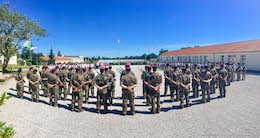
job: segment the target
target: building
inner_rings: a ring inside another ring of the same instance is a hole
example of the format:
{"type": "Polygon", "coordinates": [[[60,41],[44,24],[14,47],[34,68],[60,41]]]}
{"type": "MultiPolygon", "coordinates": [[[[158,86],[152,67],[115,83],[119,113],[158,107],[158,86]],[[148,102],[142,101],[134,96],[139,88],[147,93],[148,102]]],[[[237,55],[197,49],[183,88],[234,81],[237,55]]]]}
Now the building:
{"type": "Polygon", "coordinates": [[[119,63],[117,62],[124,63],[130,63],[143,62],[146,60],[142,59],[119,59],[121,60],[117,59],[113,59],[115,60],[98,60],[97,64],[98,63],[104,63],[108,64],[113,63],[119,63]]]}
{"type": "Polygon", "coordinates": [[[238,42],[208,46],[203,46],[199,47],[176,50],[166,52],[161,55],[160,54],[159,61],[162,62],[186,62],[203,64],[209,62],[221,62],[228,63],[226,62],[244,63],[247,65],[247,69],[249,70],[256,71],[260,71],[260,62],[257,60],[260,59],[260,40],[252,40],[250,41],[238,42]]]}
{"type": "Polygon", "coordinates": [[[72,59],[71,60],[70,62],[77,63],[75,62],[79,63],[84,62],[84,56],[62,56],[68,58],[72,59]]]}
{"type": "MultiPolygon", "coordinates": [[[[12,64],[16,65],[17,63],[17,55],[15,55],[11,57],[8,64],[12,64]]],[[[2,56],[0,56],[0,65],[2,65],[4,61],[4,57],[2,56]]]]}

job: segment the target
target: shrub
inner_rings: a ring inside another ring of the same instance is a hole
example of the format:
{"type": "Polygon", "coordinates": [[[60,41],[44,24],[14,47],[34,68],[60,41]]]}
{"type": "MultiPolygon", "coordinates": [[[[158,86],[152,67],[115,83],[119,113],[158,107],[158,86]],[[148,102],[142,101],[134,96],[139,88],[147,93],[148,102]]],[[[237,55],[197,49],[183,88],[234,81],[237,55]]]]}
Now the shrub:
{"type": "Polygon", "coordinates": [[[27,66],[31,66],[32,64],[30,60],[26,60],[26,64],[27,66]]]}
{"type": "Polygon", "coordinates": [[[7,100],[11,98],[11,96],[7,96],[6,92],[4,92],[0,97],[0,106],[2,106],[5,102],[7,100]]]}
{"type": "Polygon", "coordinates": [[[6,126],[6,123],[2,122],[0,122],[0,138],[12,138],[14,136],[15,132],[14,128],[11,126],[6,126]]]}

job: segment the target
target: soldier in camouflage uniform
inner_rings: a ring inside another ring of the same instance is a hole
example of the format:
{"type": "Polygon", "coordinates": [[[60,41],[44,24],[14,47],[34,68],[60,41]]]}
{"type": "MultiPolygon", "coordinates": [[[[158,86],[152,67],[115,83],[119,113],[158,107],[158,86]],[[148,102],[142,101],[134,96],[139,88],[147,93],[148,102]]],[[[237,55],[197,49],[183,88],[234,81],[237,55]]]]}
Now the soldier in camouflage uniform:
{"type": "Polygon", "coordinates": [[[149,86],[148,87],[146,83],[145,85],[145,82],[149,83],[151,78],[152,72],[151,71],[152,67],[149,65],[147,65],[147,72],[145,74],[144,78],[144,82],[145,86],[144,87],[146,94],[146,105],[150,105],[151,103],[151,95],[150,97],[151,93],[151,90],[149,86]]]}
{"type": "Polygon", "coordinates": [[[42,72],[41,71],[41,76],[42,86],[44,87],[42,87],[44,94],[45,97],[48,97],[49,96],[48,87],[48,73],[49,75],[48,67],[46,66],[44,66],[42,72]]]}
{"type": "MultiPolygon", "coordinates": [[[[67,95],[69,95],[71,91],[71,79],[74,73],[73,70],[72,66],[69,70],[67,79],[68,87],[67,91],[67,95]]],[[[65,97],[66,99],[68,98],[66,97],[65,97]]]]}
{"type": "Polygon", "coordinates": [[[228,62],[226,65],[226,69],[228,73],[227,82],[228,87],[230,84],[231,86],[231,79],[232,75],[231,77],[232,71],[232,69],[230,64],[228,62]]]}
{"type": "Polygon", "coordinates": [[[146,64],[145,69],[143,72],[142,70],[141,79],[143,83],[142,82],[143,86],[142,84],[143,92],[143,98],[146,99],[146,93],[145,82],[144,84],[145,79],[144,78],[147,72],[147,66],[146,64]]]}
{"type": "Polygon", "coordinates": [[[239,62],[238,65],[236,69],[237,77],[237,81],[240,81],[241,79],[241,66],[239,62]]]}
{"type": "Polygon", "coordinates": [[[189,102],[190,102],[189,98],[190,88],[190,76],[189,76],[187,71],[184,67],[182,70],[182,77],[180,79],[180,108],[184,108],[184,95],[186,100],[186,105],[187,107],[190,106],[189,102]]]}
{"type": "Polygon", "coordinates": [[[29,84],[29,92],[31,95],[32,90],[31,92],[31,84],[29,80],[31,75],[33,74],[33,67],[30,67],[28,73],[27,71],[27,76],[26,74],[29,84]]]}
{"type": "Polygon", "coordinates": [[[176,70],[177,68],[175,65],[171,72],[170,71],[168,77],[166,74],[165,79],[167,79],[169,81],[170,85],[170,90],[171,100],[173,103],[174,99],[174,95],[176,94],[176,100],[178,96],[179,97],[178,95],[177,97],[177,93],[178,94],[180,93],[176,91],[178,91],[179,79],[179,77],[176,70]]]}
{"type": "Polygon", "coordinates": [[[219,86],[220,96],[218,97],[222,98],[224,96],[225,98],[226,94],[226,87],[225,89],[228,75],[228,73],[224,66],[224,64],[221,64],[221,69],[219,73],[219,86]]]}
{"type": "Polygon", "coordinates": [[[192,75],[193,73],[192,82],[193,97],[195,98],[199,97],[199,86],[201,77],[201,73],[197,66],[197,63],[196,65],[195,63],[194,68],[192,75]]]}
{"type": "Polygon", "coordinates": [[[108,108],[107,105],[107,101],[108,97],[107,92],[107,88],[108,88],[110,84],[109,83],[109,77],[105,74],[104,73],[104,67],[102,66],[100,66],[100,74],[96,76],[94,80],[94,84],[97,88],[97,106],[96,110],[99,115],[100,111],[101,104],[103,104],[104,108],[104,113],[107,113],[108,108]]]}
{"type": "Polygon", "coordinates": [[[17,92],[17,97],[23,99],[24,84],[24,79],[21,73],[22,71],[22,70],[20,67],[18,70],[18,73],[16,77],[15,78],[16,82],[17,82],[16,86],[17,92]]]}
{"type": "Polygon", "coordinates": [[[218,73],[214,65],[215,64],[211,64],[211,67],[210,72],[212,76],[212,80],[210,82],[210,86],[211,94],[215,94],[216,88],[216,82],[218,75],[218,73]]]}
{"type": "Polygon", "coordinates": [[[115,96],[115,87],[116,75],[114,71],[112,70],[112,66],[109,66],[109,71],[108,71],[113,77],[111,86],[112,92],[112,97],[114,100],[115,96]]]}
{"type": "Polygon", "coordinates": [[[54,104],[54,108],[55,107],[57,107],[58,103],[57,104],[58,100],[58,94],[59,96],[58,90],[59,92],[59,86],[58,86],[60,82],[59,77],[55,75],[55,69],[52,69],[52,74],[49,74],[48,81],[48,86],[50,95],[49,98],[50,98],[49,100],[49,104],[52,105],[54,104]],[[53,102],[54,99],[54,103],[53,102]]]}
{"type": "Polygon", "coordinates": [[[169,63],[166,63],[166,67],[167,66],[164,72],[165,79],[164,96],[166,96],[168,91],[168,86],[170,88],[170,92],[172,95],[172,89],[170,80],[166,78],[171,78],[169,77],[173,75],[172,74],[173,70],[172,69],[169,65],[169,63]]]}
{"type": "Polygon", "coordinates": [[[211,98],[210,97],[210,83],[212,79],[212,76],[208,69],[208,65],[207,67],[206,64],[202,70],[201,84],[202,94],[202,102],[205,103],[206,103],[206,94],[207,96],[207,102],[210,102],[211,98]]]}
{"type": "Polygon", "coordinates": [[[59,71],[58,76],[59,74],[60,83],[59,88],[59,92],[61,94],[59,94],[61,98],[62,92],[64,97],[63,100],[67,100],[67,82],[66,84],[67,78],[67,74],[65,66],[64,68],[63,66],[61,71],[59,71]]]}
{"type": "MultiPolygon", "coordinates": [[[[95,76],[95,73],[93,71],[91,66],[89,66],[89,69],[88,74],[91,80],[94,80],[95,76]]],[[[90,90],[91,92],[92,97],[94,97],[94,85],[92,81],[91,83],[89,83],[88,89],[89,87],[88,92],[88,94],[90,90]]]]}
{"type": "Polygon", "coordinates": [[[34,101],[39,102],[39,77],[37,73],[37,70],[35,69],[34,68],[33,73],[30,77],[29,81],[30,81],[32,91],[31,96],[32,100],[31,98],[32,101],[36,100],[34,101]]]}
{"type": "Polygon", "coordinates": [[[86,68],[83,68],[83,77],[84,85],[82,86],[83,94],[85,99],[84,101],[83,99],[84,103],[88,103],[89,101],[89,92],[88,94],[89,90],[88,91],[89,88],[88,87],[90,82],[91,84],[92,80],[90,80],[90,76],[89,75],[86,71],[86,68]]]}
{"type": "Polygon", "coordinates": [[[77,67],[76,72],[72,77],[71,81],[72,91],[72,95],[71,110],[74,111],[75,109],[75,103],[77,98],[78,104],[78,112],[82,112],[83,111],[82,107],[83,101],[83,92],[82,87],[84,84],[84,79],[81,73],[81,69],[77,67]]]}
{"type": "MultiPolygon", "coordinates": [[[[129,73],[133,75],[134,76],[135,76],[134,72],[130,71],[128,72],[126,69],[122,71],[121,74],[120,79],[121,81],[121,78],[125,75],[129,73]]],[[[130,67],[130,64],[126,64],[125,67],[126,68],[130,67]]]]}
{"type": "Polygon", "coordinates": [[[242,80],[245,80],[246,78],[246,73],[247,69],[245,63],[243,63],[242,68],[242,80]]]}
{"type": "Polygon", "coordinates": [[[113,104],[112,93],[112,87],[113,79],[113,75],[108,72],[108,66],[105,66],[105,74],[108,76],[109,80],[109,87],[107,89],[108,92],[107,93],[108,98],[109,102],[110,106],[111,105],[113,104]]]}
{"type": "Polygon", "coordinates": [[[155,64],[153,67],[153,72],[151,76],[150,82],[145,82],[148,87],[150,87],[151,91],[150,89],[150,94],[152,102],[152,106],[151,113],[155,114],[155,110],[158,113],[160,113],[161,109],[160,104],[160,87],[162,84],[162,77],[157,71],[156,73],[157,69],[157,67],[155,64]],[[155,99],[156,97],[157,108],[155,108],[155,99]]]}
{"type": "MultiPolygon", "coordinates": [[[[134,100],[135,98],[134,89],[137,85],[137,81],[136,77],[132,75],[129,73],[128,73],[121,78],[122,79],[120,85],[122,87],[122,91],[123,105],[122,103],[123,109],[122,114],[125,116],[127,112],[127,101],[129,100],[131,110],[131,114],[134,115],[135,113],[135,109],[134,100]]],[[[132,69],[129,67],[125,69],[127,70],[125,71],[129,71],[132,69]]]]}

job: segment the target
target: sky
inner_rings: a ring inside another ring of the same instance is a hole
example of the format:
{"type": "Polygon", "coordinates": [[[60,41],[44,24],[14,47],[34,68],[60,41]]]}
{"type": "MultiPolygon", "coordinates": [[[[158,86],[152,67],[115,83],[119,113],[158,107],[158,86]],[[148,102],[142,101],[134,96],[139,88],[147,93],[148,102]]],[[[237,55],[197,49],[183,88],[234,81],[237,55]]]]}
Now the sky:
{"type": "MultiPolygon", "coordinates": [[[[96,56],[117,57],[141,55],[144,53],[158,53],[160,49],[176,50],[182,47],[199,45],[201,46],[226,43],[251,40],[260,39],[260,0],[9,0],[11,5],[16,6],[17,10],[35,20],[40,20],[40,25],[47,30],[48,36],[37,41],[36,38],[32,38],[32,44],[38,47],[35,51],[38,52],[48,53],[51,47],[57,52],[59,49],[63,55],[74,55],[90,57],[96,56]],[[121,44],[116,44],[119,38],[121,44]]],[[[2,4],[4,0],[0,0],[2,4]]]]}

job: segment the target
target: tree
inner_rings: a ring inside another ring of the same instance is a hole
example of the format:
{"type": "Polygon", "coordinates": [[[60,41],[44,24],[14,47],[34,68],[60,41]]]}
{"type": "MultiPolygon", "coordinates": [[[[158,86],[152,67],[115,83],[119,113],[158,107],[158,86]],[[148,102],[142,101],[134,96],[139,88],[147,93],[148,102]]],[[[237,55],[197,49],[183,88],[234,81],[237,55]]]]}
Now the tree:
{"type": "Polygon", "coordinates": [[[5,73],[10,59],[13,56],[18,53],[18,48],[19,50],[21,46],[20,46],[23,41],[29,38],[36,37],[45,37],[46,35],[46,30],[42,28],[38,25],[40,23],[30,19],[24,15],[17,11],[15,7],[11,7],[8,2],[4,2],[0,7],[0,55],[4,57],[4,59],[2,69],[3,73],[5,73]]]}
{"type": "Polygon", "coordinates": [[[60,56],[61,58],[62,55],[60,51],[61,50],[58,50],[57,55],[58,56],[60,56]]]}
{"type": "Polygon", "coordinates": [[[168,50],[161,49],[159,52],[159,56],[164,53],[168,51],[168,50]]]}
{"type": "Polygon", "coordinates": [[[154,53],[149,54],[146,58],[146,60],[150,60],[152,58],[157,58],[157,55],[154,53]]]}
{"type": "Polygon", "coordinates": [[[55,64],[55,56],[53,52],[53,51],[52,47],[50,50],[49,57],[48,64],[55,64]]]}

